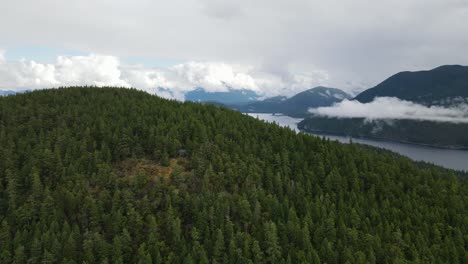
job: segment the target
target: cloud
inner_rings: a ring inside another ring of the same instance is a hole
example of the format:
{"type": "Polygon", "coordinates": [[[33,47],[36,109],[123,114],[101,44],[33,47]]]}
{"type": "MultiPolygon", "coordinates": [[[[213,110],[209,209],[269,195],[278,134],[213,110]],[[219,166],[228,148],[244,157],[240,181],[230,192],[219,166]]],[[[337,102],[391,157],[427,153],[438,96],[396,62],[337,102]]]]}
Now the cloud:
{"type": "Polygon", "coordinates": [[[210,92],[223,91],[230,89],[246,89],[254,91],[260,96],[291,95],[306,89],[319,85],[324,85],[329,77],[327,72],[313,69],[307,72],[296,72],[293,67],[287,71],[279,73],[268,72],[258,66],[237,64],[231,64],[219,62],[199,62],[191,61],[163,68],[151,68],[140,65],[131,65],[123,64],[118,57],[114,56],[93,54],[86,56],[60,56],[52,63],[42,63],[31,60],[11,61],[6,60],[0,52],[0,89],[37,89],[62,86],[84,85],[107,86],[132,87],[165,97],[183,100],[186,92],[201,87],[210,92]]]}
{"type": "Polygon", "coordinates": [[[205,12],[208,16],[221,19],[233,19],[243,15],[242,5],[236,0],[201,0],[202,7],[203,12],[205,12]]]}
{"type": "Polygon", "coordinates": [[[59,56],[54,64],[44,63],[39,63],[32,60],[10,61],[0,60],[0,82],[1,88],[15,89],[32,89],[62,86],[83,85],[92,85],[101,86],[105,85],[120,86],[131,86],[121,78],[121,72],[119,68],[119,62],[117,58],[112,56],[88,55],[90,56],[77,56],[69,57],[59,56]]]}
{"type": "Polygon", "coordinates": [[[93,0],[67,1],[45,0],[2,1],[2,10],[9,10],[0,16],[0,46],[9,49],[24,45],[79,51],[83,53],[110,54],[120,57],[160,58],[178,61],[215,62],[256,66],[266,64],[273,65],[283,71],[288,71],[294,65],[300,65],[298,72],[307,72],[314,66],[331,74],[329,81],[331,86],[349,90],[369,88],[398,71],[429,69],[445,64],[468,64],[468,53],[464,52],[468,44],[468,36],[464,21],[468,21],[468,8],[466,0],[327,0],[255,0],[189,0],[155,1],[142,0],[126,1],[99,1],[93,0]]]}
{"type": "Polygon", "coordinates": [[[187,62],[189,63],[179,64],[169,68],[167,73],[179,81],[179,87],[183,87],[187,90],[198,86],[203,87],[208,91],[227,91],[228,87],[237,88],[243,88],[259,92],[259,88],[256,83],[255,79],[250,75],[252,72],[252,67],[248,67],[237,65],[230,65],[223,63],[187,62]]]}
{"type": "Polygon", "coordinates": [[[426,106],[403,100],[393,97],[379,97],[368,103],[361,103],[357,101],[346,100],[329,107],[321,107],[308,110],[314,114],[322,116],[345,118],[363,118],[371,120],[382,119],[404,119],[421,120],[458,123],[468,123],[468,104],[460,104],[452,107],[432,106],[426,106]]]}
{"type": "Polygon", "coordinates": [[[106,85],[117,86],[130,86],[130,84],[124,80],[121,79],[121,72],[119,58],[112,56],[105,56],[92,54],[88,56],[75,56],[69,57],[59,56],[54,66],[55,70],[54,74],[58,85],[78,85],[84,82],[88,82],[93,85],[102,86],[106,85]]]}

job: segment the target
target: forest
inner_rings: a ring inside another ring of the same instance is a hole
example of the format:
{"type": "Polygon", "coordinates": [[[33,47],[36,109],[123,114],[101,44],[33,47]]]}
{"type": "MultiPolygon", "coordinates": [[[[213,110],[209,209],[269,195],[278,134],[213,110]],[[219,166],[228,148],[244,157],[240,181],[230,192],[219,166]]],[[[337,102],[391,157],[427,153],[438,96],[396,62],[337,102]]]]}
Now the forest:
{"type": "Polygon", "coordinates": [[[406,119],[374,119],[372,120],[364,118],[348,118],[328,117],[315,115],[311,115],[298,124],[299,129],[310,132],[320,132],[351,136],[356,137],[371,138],[416,144],[427,145],[436,147],[462,149],[468,149],[468,123],[458,123],[437,121],[406,119]]]}
{"type": "Polygon", "coordinates": [[[355,144],[345,145],[261,121],[219,106],[166,100],[135,89],[117,88],[71,87],[36,91],[0,98],[0,263],[331,263],[468,263],[468,183],[466,174],[412,161],[393,153],[355,144]]]}

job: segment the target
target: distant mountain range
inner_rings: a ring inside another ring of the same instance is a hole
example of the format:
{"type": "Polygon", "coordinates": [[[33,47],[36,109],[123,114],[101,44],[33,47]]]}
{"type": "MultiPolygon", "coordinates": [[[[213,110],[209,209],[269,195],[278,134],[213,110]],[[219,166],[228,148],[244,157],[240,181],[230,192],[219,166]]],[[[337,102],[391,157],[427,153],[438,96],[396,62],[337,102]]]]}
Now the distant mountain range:
{"type": "Polygon", "coordinates": [[[189,101],[198,102],[210,102],[224,104],[243,104],[251,102],[258,100],[259,96],[255,92],[251,90],[243,89],[238,90],[230,88],[226,91],[220,92],[208,92],[203,88],[200,87],[196,89],[185,94],[185,99],[189,101]]]}
{"type": "Polygon", "coordinates": [[[253,113],[280,113],[291,116],[307,116],[309,108],[328,106],[346,99],[350,99],[352,97],[343,91],[335,88],[329,88],[320,86],[299,93],[289,98],[285,96],[278,96],[269,98],[262,100],[258,100],[258,95],[249,90],[230,90],[227,92],[207,92],[200,88],[186,94],[186,100],[198,102],[209,102],[222,105],[242,112],[253,113]]]}
{"type": "MultiPolygon", "coordinates": [[[[377,97],[393,97],[428,106],[436,105],[441,106],[449,106],[455,104],[468,103],[468,66],[452,65],[444,65],[431,70],[411,72],[406,71],[395,74],[374,87],[364,91],[352,99],[350,95],[339,89],[319,86],[299,93],[291,97],[279,96],[263,99],[253,91],[245,89],[233,89],[228,87],[225,92],[210,92],[201,87],[185,94],[185,99],[190,101],[216,104],[243,112],[252,113],[278,113],[295,117],[305,117],[306,119],[299,124],[299,128],[305,131],[318,132],[329,132],[338,134],[385,139],[448,147],[468,147],[468,125],[427,121],[378,119],[371,121],[361,118],[336,118],[311,115],[308,110],[313,108],[330,106],[345,99],[356,100],[363,103],[371,102],[377,97]]],[[[11,95],[19,92],[8,90],[0,90],[0,96],[11,95]]]]}
{"type": "MultiPolygon", "coordinates": [[[[452,65],[444,65],[431,70],[410,72],[410,71],[400,72],[390,77],[374,87],[366,90],[362,92],[353,99],[363,103],[367,103],[373,101],[377,97],[395,97],[404,100],[426,105],[440,105],[444,106],[461,103],[468,103],[468,66],[452,65]]],[[[319,86],[299,93],[289,98],[284,96],[280,96],[259,100],[259,96],[254,92],[250,90],[238,90],[230,89],[225,92],[206,92],[203,88],[199,88],[186,94],[186,100],[198,102],[210,102],[224,105],[242,112],[275,113],[281,113],[294,116],[303,116],[308,115],[308,109],[317,107],[330,106],[345,99],[351,99],[351,96],[339,89],[319,86]]]]}
{"type": "Polygon", "coordinates": [[[16,92],[11,90],[0,90],[0,96],[4,96],[17,94],[16,93],[16,92]]]}
{"type": "Polygon", "coordinates": [[[282,96],[275,97],[242,105],[234,106],[229,106],[232,108],[242,112],[255,113],[280,113],[291,116],[299,117],[308,115],[308,109],[323,106],[330,106],[345,99],[351,98],[351,96],[343,91],[335,88],[320,87],[317,87],[301,92],[289,98],[282,96]]]}
{"type": "Polygon", "coordinates": [[[468,66],[452,65],[445,65],[428,71],[406,72],[397,73],[376,86],[359,94],[355,99],[363,103],[371,102],[376,97],[396,97],[400,99],[422,104],[427,105],[449,105],[463,101],[467,102],[468,96],[468,66]]]}
{"type": "MultiPolygon", "coordinates": [[[[342,118],[318,116],[310,116],[297,125],[301,130],[312,132],[320,132],[381,139],[414,143],[441,147],[462,148],[468,148],[468,124],[400,119],[381,119],[367,120],[363,118],[342,118]]],[[[377,97],[393,97],[428,106],[436,105],[445,107],[468,102],[468,66],[446,65],[428,71],[408,72],[401,72],[392,76],[376,86],[361,93],[353,99],[365,103],[371,102],[377,97]]]]}

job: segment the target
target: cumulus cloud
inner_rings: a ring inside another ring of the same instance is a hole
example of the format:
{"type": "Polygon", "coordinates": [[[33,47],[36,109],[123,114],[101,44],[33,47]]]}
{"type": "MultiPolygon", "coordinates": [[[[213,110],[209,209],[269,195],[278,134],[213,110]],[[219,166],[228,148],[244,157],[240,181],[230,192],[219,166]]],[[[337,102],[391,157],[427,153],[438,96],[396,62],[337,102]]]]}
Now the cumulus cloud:
{"type": "Polygon", "coordinates": [[[105,85],[122,86],[131,86],[127,82],[121,79],[121,72],[119,68],[119,61],[116,57],[110,56],[90,55],[88,56],[75,56],[69,57],[59,56],[54,64],[41,63],[30,60],[13,61],[0,60],[0,84],[1,88],[14,89],[32,89],[62,86],[83,85],[83,84],[101,86],[105,85]]]}
{"type": "Polygon", "coordinates": [[[165,58],[178,61],[212,61],[252,65],[271,64],[283,70],[298,64],[307,65],[299,71],[307,71],[310,64],[334,73],[329,85],[349,90],[369,88],[398,71],[430,69],[445,64],[468,64],[468,53],[464,51],[468,44],[468,35],[464,21],[468,21],[468,5],[466,0],[330,0],[326,1],[320,0],[183,0],[161,1],[136,0],[132,1],[103,1],[89,0],[71,1],[43,0],[2,1],[2,10],[8,10],[0,15],[0,46],[12,49],[22,46],[60,48],[88,53],[109,54],[125,57],[165,58]]]}
{"type": "Polygon", "coordinates": [[[231,64],[219,62],[199,62],[191,61],[163,68],[151,68],[140,65],[128,65],[121,62],[118,57],[114,56],[92,54],[87,56],[60,56],[52,63],[42,63],[31,60],[7,61],[0,51],[0,89],[37,89],[62,86],[83,85],[133,87],[166,97],[184,100],[184,93],[202,86],[206,91],[213,92],[226,91],[230,89],[246,89],[254,91],[260,96],[291,95],[303,90],[319,85],[324,85],[329,77],[327,72],[313,69],[306,72],[297,72],[292,68],[288,71],[279,73],[269,72],[258,66],[237,64],[231,64]]]}
{"type": "Polygon", "coordinates": [[[228,87],[237,88],[243,88],[256,91],[260,90],[251,74],[252,70],[252,67],[245,67],[238,65],[230,65],[222,63],[187,62],[189,63],[180,64],[173,66],[168,69],[168,75],[171,75],[175,79],[179,80],[179,86],[189,90],[195,86],[204,87],[206,91],[227,91],[228,87]]]}
{"type": "Polygon", "coordinates": [[[443,122],[464,123],[468,123],[468,105],[462,104],[450,107],[434,106],[426,106],[392,97],[379,97],[368,103],[361,103],[357,101],[346,100],[329,107],[321,107],[308,110],[314,114],[322,116],[345,118],[363,118],[371,120],[382,119],[403,119],[422,120],[443,122]]]}
{"type": "Polygon", "coordinates": [[[55,65],[55,74],[58,84],[63,85],[77,85],[85,82],[89,82],[94,85],[101,86],[105,85],[120,86],[129,86],[129,83],[121,79],[121,72],[119,59],[113,56],[92,55],[86,56],[75,56],[69,57],[59,56],[55,65]]]}

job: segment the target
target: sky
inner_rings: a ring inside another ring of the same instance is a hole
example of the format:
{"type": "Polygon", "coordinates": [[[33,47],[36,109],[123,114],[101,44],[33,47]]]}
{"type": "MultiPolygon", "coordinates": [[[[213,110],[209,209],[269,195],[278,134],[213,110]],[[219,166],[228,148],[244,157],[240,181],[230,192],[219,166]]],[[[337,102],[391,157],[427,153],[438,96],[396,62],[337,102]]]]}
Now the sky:
{"type": "Polygon", "coordinates": [[[35,89],[73,85],[113,85],[138,88],[153,93],[162,93],[158,87],[169,89],[172,93],[159,95],[182,99],[185,92],[200,86],[210,91],[224,91],[228,89],[250,89],[263,96],[290,95],[319,85],[339,88],[354,94],[377,84],[396,72],[410,70],[426,70],[447,64],[468,65],[468,0],[326,0],[176,0],[166,1],[144,0],[16,0],[3,2],[0,18],[0,89],[7,90],[35,89]]]}

